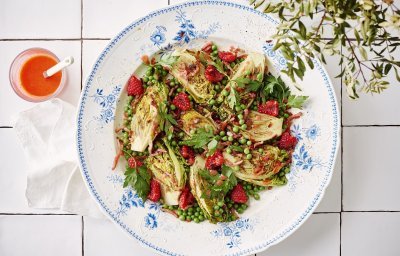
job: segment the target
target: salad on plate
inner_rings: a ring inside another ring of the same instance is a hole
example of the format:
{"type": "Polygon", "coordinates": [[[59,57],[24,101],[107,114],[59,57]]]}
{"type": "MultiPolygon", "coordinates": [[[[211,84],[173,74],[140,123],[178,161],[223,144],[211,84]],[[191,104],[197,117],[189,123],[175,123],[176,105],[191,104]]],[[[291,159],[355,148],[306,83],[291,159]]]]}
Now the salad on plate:
{"type": "Polygon", "coordinates": [[[128,98],[124,111],[123,126],[115,129],[119,150],[114,161],[114,170],[121,156],[126,159],[124,187],[131,186],[143,200],[150,200],[162,204],[162,209],[183,221],[201,222],[207,220],[213,223],[234,221],[251,205],[250,200],[260,200],[260,191],[269,190],[276,186],[281,186],[287,183],[286,174],[290,172],[291,156],[298,140],[289,132],[292,120],[301,117],[301,112],[291,110],[301,109],[308,96],[294,96],[280,77],[272,75],[268,67],[268,60],[262,53],[248,52],[236,47],[220,51],[215,43],[208,42],[200,49],[177,49],[158,58],[142,57],[143,64],[147,66],[147,70],[143,76],[132,75],[127,82],[126,91],[128,98]]]}

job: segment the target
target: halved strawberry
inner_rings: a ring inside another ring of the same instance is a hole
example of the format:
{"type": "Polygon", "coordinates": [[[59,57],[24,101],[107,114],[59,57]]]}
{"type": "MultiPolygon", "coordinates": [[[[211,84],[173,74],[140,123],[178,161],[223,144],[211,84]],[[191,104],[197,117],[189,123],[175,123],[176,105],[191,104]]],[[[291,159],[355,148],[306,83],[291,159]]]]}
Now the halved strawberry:
{"type": "Polygon", "coordinates": [[[129,78],[127,85],[127,94],[130,96],[138,96],[144,93],[144,88],[140,79],[133,75],[129,78]]]}
{"type": "Polygon", "coordinates": [[[135,159],[134,157],[130,157],[128,160],[128,166],[131,168],[136,168],[141,166],[144,164],[139,160],[135,159]]]}
{"type": "Polygon", "coordinates": [[[292,149],[296,146],[297,142],[297,138],[291,135],[289,131],[285,131],[282,135],[280,141],[278,142],[278,146],[283,149],[288,149],[286,150],[292,149]]]}
{"type": "Polygon", "coordinates": [[[218,151],[213,154],[214,155],[209,156],[206,160],[206,168],[210,170],[213,169],[217,168],[223,165],[224,161],[224,158],[221,151],[218,151]]]}
{"type": "Polygon", "coordinates": [[[188,208],[190,205],[194,203],[194,197],[190,191],[190,189],[187,185],[183,190],[179,198],[179,207],[184,210],[188,208]]]}
{"type": "Polygon", "coordinates": [[[154,179],[151,179],[150,184],[150,192],[148,196],[148,199],[154,202],[158,202],[161,197],[161,189],[160,185],[158,181],[154,179]]]}
{"type": "Polygon", "coordinates": [[[259,104],[258,107],[258,112],[265,114],[266,114],[277,117],[279,113],[279,105],[277,101],[273,100],[270,100],[262,104],[259,104]]]}
{"type": "Polygon", "coordinates": [[[236,56],[235,54],[231,52],[219,51],[218,54],[219,58],[223,61],[229,63],[234,62],[236,60],[236,56]]]}
{"type": "Polygon", "coordinates": [[[175,97],[172,102],[175,106],[181,110],[185,111],[190,109],[190,100],[188,96],[188,95],[183,92],[179,92],[175,97]]]}
{"type": "Polygon", "coordinates": [[[205,71],[205,74],[204,74],[207,80],[213,83],[217,83],[224,79],[224,75],[219,72],[216,68],[216,67],[212,65],[208,65],[205,71]]]}
{"type": "Polygon", "coordinates": [[[241,184],[238,184],[232,189],[231,194],[231,200],[236,203],[246,203],[248,201],[248,197],[246,193],[241,184]]]}

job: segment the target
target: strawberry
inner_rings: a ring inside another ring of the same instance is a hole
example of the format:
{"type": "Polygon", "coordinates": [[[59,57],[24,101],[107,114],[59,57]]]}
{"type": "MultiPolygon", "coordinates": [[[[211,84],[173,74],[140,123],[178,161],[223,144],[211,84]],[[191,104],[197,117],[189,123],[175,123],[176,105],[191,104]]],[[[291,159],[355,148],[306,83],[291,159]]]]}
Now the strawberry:
{"type": "Polygon", "coordinates": [[[217,83],[221,81],[224,77],[224,75],[219,72],[216,68],[216,67],[212,65],[208,65],[205,71],[205,76],[207,80],[213,83],[217,83]]]}
{"type": "Polygon", "coordinates": [[[182,147],[180,152],[183,158],[187,159],[194,156],[194,152],[192,148],[186,145],[182,146],[182,147]]]}
{"type": "Polygon", "coordinates": [[[270,100],[262,104],[259,104],[258,107],[258,112],[265,114],[267,114],[275,117],[278,116],[279,112],[279,105],[277,101],[273,100],[270,100]]]}
{"type": "Polygon", "coordinates": [[[185,111],[190,109],[190,100],[187,94],[180,92],[175,97],[172,102],[175,106],[181,110],[185,111]]]}
{"type": "Polygon", "coordinates": [[[231,192],[231,196],[230,196],[232,201],[236,203],[245,203],[248,201],[248,197],[246,193],[241,184],[237,184],[232,190],[231,192]]]}
{"type": "Polygon", "coordinates": [[[224,158],[221,152],[222,151],[218,151],[213,154],[214,155],[209,156],[206,160],[206,168],[210,170],[213,169],[217,168],[223,165],[224,161],[224,158]]]}
{"type": "Polygon", "coordinates": [[[154,202],[160,201],[159,200],[161,196],[161,189],[160,185],[158,181],[154,179],[151,179],[150,184],[150,192],[148,196],[148,199],[154,202]]]}
{"type": "Polygon", "coordinates": [[[282,135],[280,141],[278,142],[278,146],[283,149],[292,149],[296,146],[297,142],[297,138],[291,135],[289,131],[285,131],[282,135]]]}
{"type": "Polygon", "coordinates": [[[142,162],[134,158],[135,157],[130,157],[128,160],[128,166],[131,168],[136,168],[142,166],[143,164],[142,162]]]}
{"type": "Polygon", "coordinates": [[[188,208],[188,206],[189,206],[194,203],[194,197],[190,191],[189,187],[187,185],[183,190],[179,198],[179,207],[184,210],[188,208]]]}
{"type": "Polygon", "coordinates": [[[139,80],[136,76],[132,75],[129,79],[127,85],[127,92],[129,96],[138,96],[143,94],[144,92],[144,88],[140,79],[139,80]]]}
{"type": "Polygon", "coordinates": [[[234,62],[236,60],[236,56],[235,54],[231,52],[219,51],[218,54],[219,58],[223,61],[229,63],[234,62]]]}

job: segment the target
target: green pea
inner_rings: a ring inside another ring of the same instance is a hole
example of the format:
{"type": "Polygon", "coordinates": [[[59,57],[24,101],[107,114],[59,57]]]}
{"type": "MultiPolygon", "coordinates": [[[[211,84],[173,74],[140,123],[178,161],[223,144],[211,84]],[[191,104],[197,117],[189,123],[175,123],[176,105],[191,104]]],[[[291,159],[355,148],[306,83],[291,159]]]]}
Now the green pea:
{"type": "Polygon", "coordinates": [[[218,55],[218,51],[217,50],[213,50],[213,54],[216,55],[218,55]]]}
{"type": "Polygon", "coordinates": [[[192,219],[192,217],[190,216],[186,216],[186,220],[189,221],[193,220],[192,219]]]}
{"type": "Polygon", "coordinates": [[[218,92],[220,89],[220,85],[216,84],[218,85],[215,85],[215,88],[218,92]]]}
{"type": "Polygon", "coordinates": [[[237,133],[238,131],[239,133],[239,127],[235,126],[233,128],[233,132],[237,133]]]}
{"type": "Polygon", "coordinates": [[[186,219],[184,215],[180,215],[182,216],[179,216],[179,218],[181,221],[185,221],[185,219],[186,219]]]}
{"type": "Polygon", "coordinates": [[[182,215],[183,211],[180,209],[178,209],[177,212],[178,215],[182,215]]]}
{"type": "Polygon", "coordinates": [[[152,81],[153,84],[156,84],[157,82],[156,78],[155,80],[154,78],[152,81]]]}
{"type": "Polygon", "coordinates": [[[257,76],[257,80],[260,81],[262,81],[263,77],[263,74],[261,73],[260,72],[257,76]]]}
{"type": "Polygon", "coordinates": [[[234,142],[233,145],[238,146],[239,146],[239,142],[234,142]]]}
{"type": "Polygon", "coordinates": [[[219,103],[221,103],[225,100],[222,98],[218,98],[217,101],[219,103]]]}
{"type": "Polygon", "coordinates": [[[221,136],[225,136],[226,135],[225,131],[220,131],[219,135],[221,136]]]}
{"type": "Polygon", "coordinates": [[[181,146],[185,144],[184,143],[183,141],[179,141],[178,144],[179,145],[181,146]]]}
{"type": "Polygon", "coordinates": [[[221,212],[218,211],[214,212],[214,215],[218,217],[219,215],[220,217],[220,213],[221,212]]]}
{"type": "Polygon", "coordinates": [[[178,92],[182,92],[182,88],[178,88],[177,91],[178,92]]]}
{"type": "Polygon", "coordinates": [[[259,153],[263,153],[264,152],[263,148],[259,148],[258,151],[259,153]]]}
{"type": "Polygon", "coordinates": [[[285,168],[284,170],[285,174],[288,174],[290,172],[290,168],[285,168]]]}
{"type": "Polygon", "coordinates": [[[235,65],[235,63],[233,62],[232,63],[231,61],[230,66],[232,69],[235,65]]]}
{"type": "Polygon", "coordinates": [[[229,92],[225,90],[224,89],[221,93],[222,95],[226,97],[227,95],[228,97],[229,92]]]}
{"type": "Polygon", "coordinates": [[[229,137],[226,136],[222,137],[223,142],[224,141],[227,141],[229,139],[227,138],[229,137]]]}
{"type": "Polygon", "coordinates": [[[251,151],[247,148],[245,148],[244,151],[245,154],[249,154],[250,152],[251,151]]]}
{"type": "Polygon", "coordinates": [[[228,141],[232,142],[234,138],[231,136],[229,136],[228,139],[228,141]]]}
{"type": "Polygon", "coordinates": [[[246,122],[242,119],[240,121],[239,119],[239,124],[242,125],[246,122]]]}
{"type": "Polygon", "coordinates": [[[248,146],[252,145],[252,143],[249,139],[246,143],[248,146]]]}
{"type": "Polygon", "coordinates": [[[176,108],[177,107],[173,104],[171,104],[170,107],[171,110],[175,110],[176,108]]]}
{"type": "Polygon", "coordinates": [[[250,185],[246,185],[247,190],[251,190],[252,188],[252,186],[250,185]]]}
{"type": "Polygon", "coordinates": [[[246,157],[246,159],[250,160],[251,158],[252,160],[252,155],[251,154],[247,154],[246,157]]]}
{"type": "Polygon", "coordinates": [[[209,101],[209,105],[214,105],[216,103],[214,99],[212,99],[209,101]]]}
{"type": "Polygon", "coordinates": [[[284,115],[284,118],[288,118],[289,116],[288,112],[287,114],[286,112],[284,115]]]}
{"type": "Polygon", "coordinates": [[[240,105],[241,109],[245,110],[247,108],[245,104],[242,104],[240,105]]]}
{"type": "Polygon", "coordinates": [[[203,221],[204,220],[204,216],[202,215],[201,215],[197,218],[201,221],[203,221]]]}
{"type": "Polygon", "coordinates": [[[177,144],[177,142],[176,141],[172,141],[171,144],[172,146],[176,146],[177,144]]]}
{"type": "Polygon", "coordinates": [[[189,213],[193,212],[193,210],[194,210],[191,206],[188,210],[189,213]]]}
{"type": "Polygon", "coordinates": [[[130,117],[132,114],[132,110],[130,108],[127,112],[127,113],[130,117]]]}
{"type": "Polygon", "coordinates": [[[235,111],[237,112],[239,112],[243,109],[239,106],[235,106],[235,111]]]}
{"type": "Polygon", "coordinates": [[[241,114],[239,114],[238,117],[239,120],[243,119],[243,115],[241,114]]]}
{"type": "Polygon", "coordinates": [[[183,132],[179,132],[178,136],[182,138],[183,136],[184,138],[184,133],[183,132]]]}
{"type": "Polygon", "coordinates": [[[214,43],[212,46],[212,50],[214,51],[218,49],[216,45],[214,43]]]}
{"type": "Polygon", "coordinates": [[[171,87],[175,86],[175,82],[174,81],[170,81],[170,86],[173,86],[171,87]]]}
{"type": "Polygon", "coordinates": [[[245,75],[247,76],[251,74],[251,71],[250,70],[246,70],[245,75]]]}
{"type": "Polygon", "coordinates": [[[221,136],[217,135],[213,138],[216,138],[214,139],[218,141],[221,140],[221,136]]]}
{"type": "Polygon", "coordinates": [[[239,204],[236,203],[233,205],[234,209],[238,209],[239,208],[239,204]]]}
{"type": "Polygon", "coordinates": [[[259,200],[260,199],[260,195],[256,193],[253,195],[254,199],[259,200]]]}
{"type": "Polygon", "coordinates": [[[222,81],[222,85],[226,85],[228,81],[225,77],[222,81]]]}
{"type": "Polygon", "coordinates": [[[246,144],[247,140],[245,138],[241,138],[239,141],[240,144],[246,144]]]}
{"type": "Polygon", "coordinates": [[[154,79],[154,77],[152,75],[148,75],[148,77],[149,81],[155,80],[154,79]]]}
{"type": "MultiPolygon", "coordinates": [[[[232,149],[231,148],[227,148],[226,151],[229,155],[230,154],[232,153],[232,149]]],[[[228,137],[228,139],[229,139],[229,138],[228,137]]]]}
{"type": "Polygon", "coordinates": [[[238,208],[237,211],[240,215],[241,214],[245,211],[241,208],[238,208]]]}
{"type": "Polygon", "coordinates": [[[245,210],[246,208],[247,210],[248,206],[247,204],[243,204],[242,203],[241,208],[245,210]]]}
{"type": "Polygon", "coordinates": [[[150,78],[153,73],[152,71],[148,70],[146,72],[147,77],[150,79],[150,78]]]}
{"type": "Polygon", "coordinates": [[[217,203],[219,207],[222,207],[224,204],[224,202],[220,201],[217,203]]]}
{"type": "Polygon", "coordinates": [[[162,73],[163,76],[165,76],[169,73],[165,70],[163,70],[162,73]]]}
{"type": "Polygon", "coordinates": [[[235,166],[232,168],[236,171],[239,171],[240,169],[240,167],[239,166],[235,166]]]}
{"type": "Polygon", "coordinates": [[[241,129],[245,130],[246,128],[247,130],[247,126],[248,125],[245,124],[241,125],[241,129]]]}
{"type": "Polygon", "coordinates": [[[147,83],[149,81],[148,77],[144,76],[146,77],[143,77],[143,82],[147,83]]]}
{"type": "Polygon", "coordinates": [[[219,205],[215,205],[214,208],[214,210],[219,210],[220,208],[220,206],[219,205]]]}
{"type": "Polygon", "coordinates": [[[198,217],[200,215],[199,212],[195,212],[194,215],[194,216],[198,217]]]}
{"type": "Polygon", "coordinates": [[[194,222],[197,223],[201,222],[200,221],[199,218],[194,218],[194,222]]]}

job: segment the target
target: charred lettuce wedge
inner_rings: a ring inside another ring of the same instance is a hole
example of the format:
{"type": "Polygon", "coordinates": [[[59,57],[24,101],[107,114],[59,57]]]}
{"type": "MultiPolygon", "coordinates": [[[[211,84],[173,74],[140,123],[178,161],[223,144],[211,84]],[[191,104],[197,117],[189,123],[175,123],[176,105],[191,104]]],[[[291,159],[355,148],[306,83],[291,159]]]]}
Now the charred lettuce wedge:
{"type": "Polygon", "coordinates": [[[157,86],[149,87],[143,96],[138,103],[135,110],[134,114],[132,118],[131,127],[131,150],[135,151],[142,152],[148,147],[150,153],[152,151],[153,141],[160,131],[160,123],[161,119],[159,111],[158,104],[167,100],[167,90],[165,85],[160,84],[157,86]]]}
{"type": "Polygon", "coordinates": [[[286,164],[288,156],[287,152],[276,147],[268,145],[264,145],[262,153],[256,150],[253,154],[253,156],[251,160],[245,159],[243,161],[239,154],[234,155],[226,152],[223,153],[227,165],[231,167],[235,170],[234,173],[237,178],[260,186],[271,186],[275,184],[274,181],[275,175],[277,175],[286,164]]]}
{"type": "Polygon", "coordinates": [[[250,111],[248,117],[251,124],[248,129],[240,132],[245,136],[248,137],[252,140],[258,142],[262,142],[279,136],[282,134],[283,118],[279,118],[265,114],[254,111],[250,111]]]}
{"type": "Polygon", "coordinates": [[[186,181],[186,168],[185,163],[181,156],[171,146],[167,140],[163,139],[161,142],[157,142],[158,152],[149,156],[146,160],[147,165],[149,170],[153,173],[153,177],[162,185],[162,190],[164,198],[168,201],[170,205],[176,205],[180,192],[184,188],[186,181]]]}

